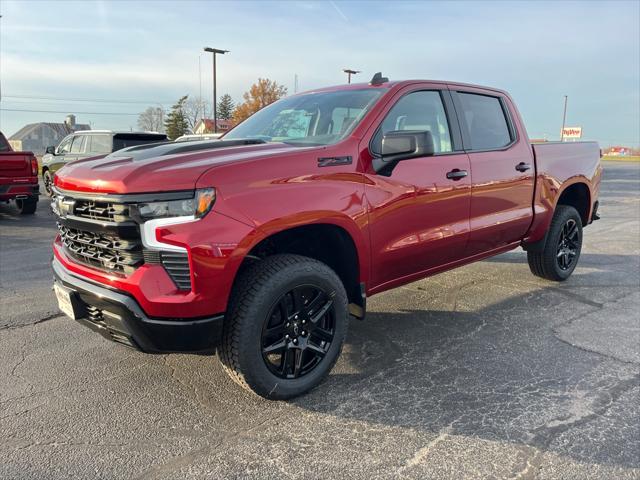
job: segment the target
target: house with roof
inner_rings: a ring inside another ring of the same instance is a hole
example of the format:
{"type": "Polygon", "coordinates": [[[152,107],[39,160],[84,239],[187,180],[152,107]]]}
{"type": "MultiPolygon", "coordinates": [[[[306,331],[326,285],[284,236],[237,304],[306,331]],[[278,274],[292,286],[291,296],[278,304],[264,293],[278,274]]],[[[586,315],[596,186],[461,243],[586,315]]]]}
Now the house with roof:
{"type": "Polygon", "coordinates": [[[44,154],[45,150],[48,146],[57,146],[63,138],[72,133],[81,130],[90,130],[90,124],[77,124],[75,115],[69,114],[63,123],[40,122],[26,125],[8,139],[12,147],[16,151],[31,151],[38,155],[44,154]]]}
{"type": "MultiPolygon", "coordinates": [[[[214,124],[213,119],[202,118],[204,119],[199,120],[194,129],[193,133],[196,134],[214,133],[214,124]]],[[[223,119],[217,119],[217,133],[225,133],[229,130],[234,126],[232,121],[223,119]]]]}

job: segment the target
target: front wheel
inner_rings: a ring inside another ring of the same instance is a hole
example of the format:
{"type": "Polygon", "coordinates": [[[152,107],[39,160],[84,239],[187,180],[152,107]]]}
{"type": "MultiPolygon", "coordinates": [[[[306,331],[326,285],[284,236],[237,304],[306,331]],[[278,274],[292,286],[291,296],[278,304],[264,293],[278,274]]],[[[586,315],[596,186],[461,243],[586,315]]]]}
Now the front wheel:
{"type": "Polygon", "coordinates": [[[274,255],[263,260],[243,272],[237,281],[224,327],[220,356],[223,367],[234,381],[257,394],[270,399],[288,399],[307,392],[316,386],[326,377],[337,360],[346,336],[348,313],[346,292],[340,279],[332,269],[317,260],[297,255],[274,255]]]}
{"type": "Polygon", "coordinates": [[[555,281],[564,281],[570,276],[576,267],[581,252],[582,242],[582,220],[576,209],[566,205],[559,205],[554,214],[543,250],[539,252],[527,252],[528,263],[533,274],[542,278],[555,281]]]}

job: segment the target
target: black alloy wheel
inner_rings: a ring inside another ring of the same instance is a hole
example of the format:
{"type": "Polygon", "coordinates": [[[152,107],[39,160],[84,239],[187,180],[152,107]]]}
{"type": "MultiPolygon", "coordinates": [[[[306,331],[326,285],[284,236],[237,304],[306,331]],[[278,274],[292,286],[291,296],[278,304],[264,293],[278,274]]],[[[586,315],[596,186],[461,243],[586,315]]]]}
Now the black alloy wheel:
{"type": "Polygon", "coordinates": [[[571,267],[578,254],[580,246],[579,240],[580,240],[577,222],[573,218],[569,218],[562,228],[558,244],[556,257],[559,269],[567,271],[571,267]]]}
{"type": "Polygon", "coordinates": [[[284,379],[294,379],[308,374],[318,366],[326,355],[333,341],[335,332],[335,313],[332,299],[321,287],[313,285],[302,285],[294,288],[279,298],[269,313],[262,329],[262,355],[266,365],[273,374],[284,379]]]}
{"type": "Polygon", "coordinates": [[[569,278],[576,267],[580,256],[582,244],[582,220],[580,214],[573,206],[565,205],[558,205],[555,212],[548,230],[544,246],[539,249],[527,251],[527,257],[530,269],[533,274],[544,279],[555,281],[563,281],[569,278]]]}
{"type": "Polygon", "coordinates": [[[250,264],[238,275],[225,316],[222,339],[218,351],[223,368],[238,385],[260,396],[274,400],[288,399],[306,393],[321,383],[328,375],[338,358],[345,340],[348,326],[348,298],[340,277],[328,266],[318,260],[294,254],[276,254],[250,264]]]}

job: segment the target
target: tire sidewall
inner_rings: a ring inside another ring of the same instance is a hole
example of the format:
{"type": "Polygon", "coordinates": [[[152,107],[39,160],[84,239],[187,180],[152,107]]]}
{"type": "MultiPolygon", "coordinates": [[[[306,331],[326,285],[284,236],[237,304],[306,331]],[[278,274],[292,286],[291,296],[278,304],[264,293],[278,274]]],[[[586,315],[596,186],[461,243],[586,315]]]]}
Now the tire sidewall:
{"type": "Polygon", "coordinates": [[[245,347],[240,350],[238,358],[246,382],[254,389],[271,398],[286,398],[298,395],[315,387],[329,372],[339,357],[346,334],[348,313],[346,293],[337,275],[327,267],[317,262],[309,262],[292,265],[277,272],[269,281],[259,287],[255,294],[247,313],[249,318],[255,321],[243,321],[241,334],[245,347]],[[320,364],[310,372],[298,379],[283,379],[272,373],[267,366],[262,356],[262,330],[268,314],[279,299],[294,288],[302,285],[313,285],[319,287],[332,296],[335,316],[335,333],[330,348],[320,364]]]}
{"type": "Polygon", "coordinates": [[[563,206],[557,218],[554,222],[554,227],[550,233],[550,236],[547,242],[547,248],[546,255],[553,259],[552,267],[557,277],[562,280],[567,279],[574,271],[578,263],[581,253],[583,237],[582,222],[581,218],[577,211],[573,207],[563,206]],[[568,269],[564,270],[559,267],[557,259],[557,249],[563,227],[569,219],[575,220],[578,230],[579,241],[576,256],[568,269]]]}

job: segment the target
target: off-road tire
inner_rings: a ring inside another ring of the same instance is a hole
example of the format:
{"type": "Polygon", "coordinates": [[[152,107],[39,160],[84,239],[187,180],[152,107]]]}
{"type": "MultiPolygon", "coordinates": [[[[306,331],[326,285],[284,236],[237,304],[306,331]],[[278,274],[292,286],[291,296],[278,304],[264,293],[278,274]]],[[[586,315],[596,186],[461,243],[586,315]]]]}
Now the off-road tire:
{"type": "Polygon", "coordinates": [[[35,198],[30,198],[26,199],[16,199],[16,205],[20,214],[23,215],[29,215],[34,214],[37,208],[38,200],[35,198]]]}
{"type": "Polygon", "coordinates": [[[578,262],[581,250],[583,236],[582,235],[582,221],[580,215],[574,207],[566,205],[560,205],[556,208],[546,239],[545,244],[542,250],[538,252],[528,251],[527,256],[530,269],[533,274],[544,279],[555,281],[564,281],[572,274],[578,262]],[[558,249],[562,233],[564,227],[569,221],[573,221],[577,227],[578,240],[577,245],[577,253],[569,267],[565,269],[561,268],[558,262],[558,249]]]}
{"type": "Polygon", "coordinates": [[[224,369],[236,383],[262,397],[275,400],[288,399],[306,393],[322,382],[329,373],[340,355],[347,331],[348,319],[348,302],[344,286],[335,272],[325,264],[307,257],[289,254],[277,254],[260,261],[244,270],[235,282],[223,328],[223,336],[218,354],[224,369]],[[313,370],[300,378],[286,379],[278,377],[269,370],[262,356],[262,329],[274,304],[293,287],[313,283],[324,289],[333,298],[334,318],[334,337],[325,356],[313,370]]]}

